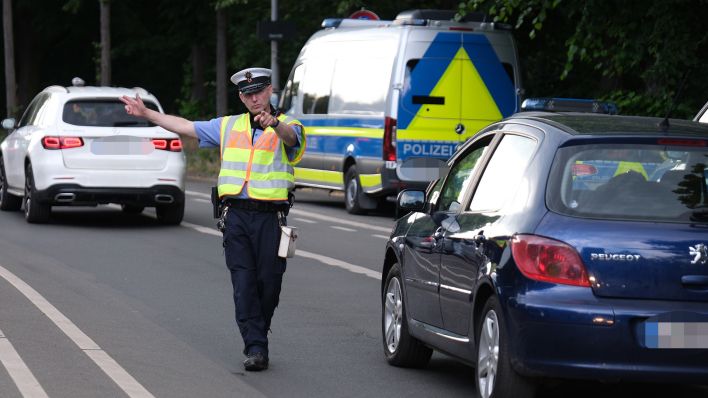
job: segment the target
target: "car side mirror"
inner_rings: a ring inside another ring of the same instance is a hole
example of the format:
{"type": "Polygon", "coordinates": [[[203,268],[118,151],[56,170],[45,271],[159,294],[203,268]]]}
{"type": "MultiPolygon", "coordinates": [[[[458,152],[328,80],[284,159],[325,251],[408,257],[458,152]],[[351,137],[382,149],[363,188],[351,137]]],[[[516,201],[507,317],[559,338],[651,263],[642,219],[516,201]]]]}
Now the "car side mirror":
{"type": "Polygon", "coordinates": [[[402,190],[398,195],[397,200],[397,204],[399,212],[417,212],[422,211],[425,207],[425,192],[418,190],[402,190]]]}
{"type": "Polygon", "coordinates": [[[15,124],[16,122],[15,118],[7,118],[3,120],[2,121],[2,128],[5,129],[10,130],[15,128],[15,124]]]}

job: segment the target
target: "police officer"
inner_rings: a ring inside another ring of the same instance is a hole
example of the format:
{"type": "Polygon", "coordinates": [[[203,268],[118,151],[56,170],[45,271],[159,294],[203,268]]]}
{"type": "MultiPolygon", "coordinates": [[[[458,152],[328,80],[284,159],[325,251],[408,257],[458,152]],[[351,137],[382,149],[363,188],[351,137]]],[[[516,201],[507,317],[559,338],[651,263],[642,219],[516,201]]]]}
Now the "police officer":
{"type": "Polygon", "coordinates": [[[301,158],[305,148],[305,133],[301,123],[278,112],[270,103],[272,91],[270,69],[249,68],[233,74],[231,81],[238,86],[239,97],[249,111],[240,115],[220,117],[206,121],[192,121],[179,117],[160,113],[146,108],[139,96],[122,98],[128,114],[144,118],[170,131],[198,138],[201,147],[219,147],[222,161],[218,182],[218,194],[226,209],[224,239],[226,263],[231,275],[236,321],[244,343],[245,369],[249,371],[267,370],[269,362],[268,340],[267,336],[274,311],[278,304],[282,279],[287,261],[277,255],[281,233],[280,225],[285,223],[284,214],[287,213],[289,192],[294,186],[294,166],[301,158]]]}

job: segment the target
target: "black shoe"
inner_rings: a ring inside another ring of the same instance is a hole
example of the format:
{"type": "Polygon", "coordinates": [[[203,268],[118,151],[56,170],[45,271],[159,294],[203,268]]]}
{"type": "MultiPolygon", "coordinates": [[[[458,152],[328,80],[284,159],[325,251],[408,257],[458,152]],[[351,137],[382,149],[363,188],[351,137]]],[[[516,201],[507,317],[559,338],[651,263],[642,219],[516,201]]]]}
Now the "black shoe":
{"type": "Polygon", "coordinates": [[[245,370],[250,371],[260,371],[268,369],[268,358],[258,351],[257,353],[248,354],[247,359],[243,362],[245,370]]]}

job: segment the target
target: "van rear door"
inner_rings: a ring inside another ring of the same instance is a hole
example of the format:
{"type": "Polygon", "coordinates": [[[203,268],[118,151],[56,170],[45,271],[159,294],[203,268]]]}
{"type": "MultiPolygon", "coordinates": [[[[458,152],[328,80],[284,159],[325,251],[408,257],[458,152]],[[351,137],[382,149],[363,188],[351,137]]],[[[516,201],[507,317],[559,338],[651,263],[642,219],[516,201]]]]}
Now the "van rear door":
{"type": "Polygon", "coordinates": [[[485,126],[513,113],[516,109],[517,100],[513,77],[513,67],[516,63],[515,51],[509,38],[509,48],[502,50],[502,57],[509,66],[505,67],[495,49],[498,40],[494,39],[494,46],[486,34],[448,31],[437,32],[431,37],[431,31],[414,31],[410,34],[406,53],[407,59],[397,118],[397,152],[399,161],[404,162],[412,158],[431,158],[446,160],[452,155],[457,145],[485,126]]]}

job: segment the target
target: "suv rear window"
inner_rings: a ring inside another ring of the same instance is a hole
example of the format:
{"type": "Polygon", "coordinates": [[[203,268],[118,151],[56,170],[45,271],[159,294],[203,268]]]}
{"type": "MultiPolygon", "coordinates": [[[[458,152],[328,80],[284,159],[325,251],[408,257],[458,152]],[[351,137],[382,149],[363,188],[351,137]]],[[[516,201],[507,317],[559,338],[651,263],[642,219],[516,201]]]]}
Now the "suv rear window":
{"type": "Polygon", "coordinates": [[[568,146],[559,149],[553,167],[546,195],[549,209],[567,215],[593,218],[650,221],[708,223],[708,204],[706,187],[708,180],[706,165],[708,161],[708,149],[703,141],[685,141],[698,146],[667,146],[658,139],[657,144],[600,144],[568,146]]]}
{"type": "MultiPolygon", "coordinates": [[[[144,119],[135,117],[127,114],[123,103],[118,99],[91,99],[89,100],[74,100],[66,102],[63,109],[62,120],[66,123],[79,126],[118,127],[153,127],[153,124],[144,119]]],[[[157,104],[145,100],[145,105],[152,110],[158,111],[157,104]]]]}

